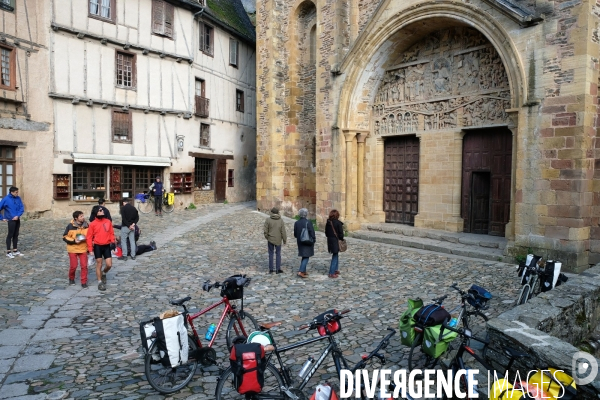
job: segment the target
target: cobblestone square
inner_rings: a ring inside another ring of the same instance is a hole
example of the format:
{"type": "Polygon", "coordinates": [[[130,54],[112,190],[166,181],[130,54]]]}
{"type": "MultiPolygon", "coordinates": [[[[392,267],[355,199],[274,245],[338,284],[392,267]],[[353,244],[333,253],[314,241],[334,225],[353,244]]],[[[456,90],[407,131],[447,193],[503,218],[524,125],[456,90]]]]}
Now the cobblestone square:
{"type": "MultiPolygon", "coordinates": [[[[245,273],[252,277],[252,282],[245,294],[244,307],[261,322],[285,321],[273,331],[279,344],[287,344],[313,336],[295,329],[328,308],[353,309],[342,322],[343,330],[337,336],[346,357],[355,362],[385,335],[387,326],[397,328],[399,316],[406,308],[406,299],[420,297],[425,301],[449,293],[448,307],[458,305],[458,296],[447,287],[456,281],[463,289],[475,283],[485,287],[495,295],[487,315],[494,316],[512,307],[519,287],[513,265],[416,250],[349,238],[349,251],[340,255],[340,279],[328,279],[329,256],[323,232],[317,232],[317,246],[308,266],[309,278],[303,279],[295,276],[300,262],[293,233],[293,219],[285,218],[289,242],[282,249],[283,274],[269,274],[267,247],[262,231],[266,215],[256,212],[256,203],[212,204],[194,210],[178,210],[162,218],[141,214],[141,245],[155,239],[158,249],[127,261],[115,261],[108,277],[106,293],[98,292],[94,269],[89,269],[89,289],[81,289],[78,269],[75,286],[68,286],[68,256],[61,236],[68,220],[39,219],[23,221],[20,248],[25,257],[0,259],[0,398],[42,399],[46,398],[163,399],[145,380],[138,323],[171,308],[168,300],[191,296],[191,309],[200,309],[218,300],[218,291],[202,292],[202,282],[220,280],[237,273],[245,273]]],[[[183,390],[167,398],[213,399],[220,366],[227,365],[223,329],[216,345],[219,366],[199,370],[194,380],[183,390]]],[[[309,355],[317,356],[325,345],[321,342],[286,354],[284,359],[295,375],[309,355]]],[[[406,367],[408,349],[401,345],[396,334],[386,351],[389,366],[406,367]]],[[[310,389],[334,375],[333,362],[329,359],[326,367],[311,380],[310,389]]],[[[195,320],[202,337],[210,323],[217,322],[219,307],[206,318],[195,320]]],[[[116,214],[114,223],[121,223],[116,214]]]]}

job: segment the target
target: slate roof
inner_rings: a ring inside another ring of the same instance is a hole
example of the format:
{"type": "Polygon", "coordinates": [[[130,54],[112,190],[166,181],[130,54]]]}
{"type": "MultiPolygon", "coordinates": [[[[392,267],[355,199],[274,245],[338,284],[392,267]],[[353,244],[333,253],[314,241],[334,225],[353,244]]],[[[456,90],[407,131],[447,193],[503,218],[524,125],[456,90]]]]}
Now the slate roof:
{"type": "Polygon", "coordinates": [[[240,0],[206,0],[207,6],[204,11],[204,13],[216,20],[226,27],[236,32],[240,35],[253,43],[256,43],[256,34],[255,29],[240,0]]]}

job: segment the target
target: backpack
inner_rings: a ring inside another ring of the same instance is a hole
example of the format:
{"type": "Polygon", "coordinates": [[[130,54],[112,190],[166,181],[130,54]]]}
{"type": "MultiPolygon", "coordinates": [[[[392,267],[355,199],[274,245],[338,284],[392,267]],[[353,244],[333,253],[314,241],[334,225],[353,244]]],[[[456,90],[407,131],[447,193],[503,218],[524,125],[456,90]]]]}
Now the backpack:
{"type": "Polygon", "coordinates": [[[156,332],[156,337],[157,345],[163,366],[168,367],[175,367],[187,363],[188,357],[188,337],[183,315],[182,314],[170,318],[160,319],[158,317],[154,319],[154,325],[156,332]]]}
{"type": "Polygon", "coordinates": [[[256,343],[249,343],[245,344],[237,344],[233,346],[230,355],[230,364],[234,379],[234,385],[238,393],[242,394],[249,393],[260,393],[264,384],[264,374],[267,364],[263,345],[256,343]]]}
{"type": "Polygon", "coordinates": [[[426,306],[422,307],[413,317],[416,323],[422,326],[427,327],[435,325],[440,325],[446,320],[450,321],[451,315],[440,305],[433,304],[426,306]]]}

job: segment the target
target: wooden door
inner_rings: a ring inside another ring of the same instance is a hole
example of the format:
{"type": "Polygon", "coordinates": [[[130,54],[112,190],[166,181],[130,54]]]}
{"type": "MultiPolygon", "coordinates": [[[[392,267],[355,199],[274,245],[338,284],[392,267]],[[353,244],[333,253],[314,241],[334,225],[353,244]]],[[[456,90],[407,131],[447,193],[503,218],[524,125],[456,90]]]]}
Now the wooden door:
{"type": "Polygon", "coordinates": [[[414,218],[418,211],[419,146],[419,139],[415,136],[403,136],[386,139],[385,144],[385,154],[384,177],[385,182],[384,203],[384,210],[386,217],[386,222],[414,225],[414,218]]]}
{"type": "MultiPolygon", "coordinates": [[[[122,180],[123,170],[121,166],[111,166],[110,171],[110,200],[114,202],[119,202],[122,197],[122,180]]],[[[135,193],[130,196],[135,197],[135,193]]]]}
{"type": "Polygon", "coordinates": [[[215,201],[220,202],[226,200],[227,170],[226,172],[227,164],[227,159],[218,159],[217,162],[216,176],[216,180],[215,201]]]}
{"type": "Polygon", "coordinates": [[[461,214],[464,220],[464,232],[485,233],[497,236],[505,236],[505,226],[509,219],[511,190],[512,152],[512,133],[506,128],[494,128],[472,131],[466,134],[463,141],[462,199],[461,204],[461,214]],[[488,211],[487,225],[482,215],[485,207],[485,197],[484,193],[488,193],[488,211]]]}

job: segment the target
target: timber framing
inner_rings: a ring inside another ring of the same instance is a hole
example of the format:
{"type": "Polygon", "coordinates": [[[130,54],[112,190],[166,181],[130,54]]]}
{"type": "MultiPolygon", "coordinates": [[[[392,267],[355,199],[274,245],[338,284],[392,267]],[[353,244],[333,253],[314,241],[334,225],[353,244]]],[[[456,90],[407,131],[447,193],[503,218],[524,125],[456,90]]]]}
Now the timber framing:
{"type": "Polygon", "coordinates": [[[208,153],[190,152],[187,154],[191,157],[199,158],[212,159],[226,159],[233,160],[235,156],[231,155],[220,154],[208,153]]]}
{"type": "Polygon", "coordinates": [[[53,22],[50,27],[55,31],[62,31],[76,36],[77,38],[82,39],[86,37],[100,42],[105,45],[108,43],[121,47],[126,50],[137,50],[141,51],[143,55],[151,54],[155,54],[162,58],[169,58],[173,59],[177,62],[184,60],[190,64],[194,61],[192,57],[181,55],[171,53],[132,44],[112,38],[105,37],[96,34],[81,30],[73,29],[53,22]]]}

